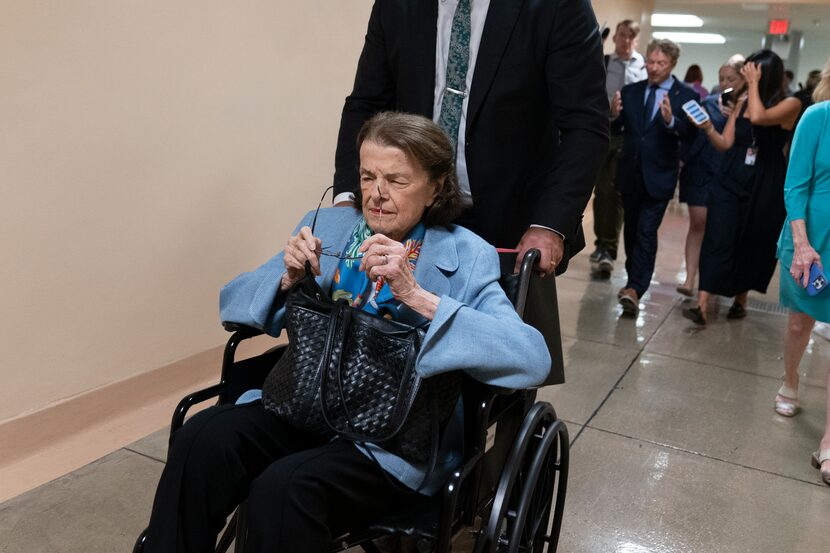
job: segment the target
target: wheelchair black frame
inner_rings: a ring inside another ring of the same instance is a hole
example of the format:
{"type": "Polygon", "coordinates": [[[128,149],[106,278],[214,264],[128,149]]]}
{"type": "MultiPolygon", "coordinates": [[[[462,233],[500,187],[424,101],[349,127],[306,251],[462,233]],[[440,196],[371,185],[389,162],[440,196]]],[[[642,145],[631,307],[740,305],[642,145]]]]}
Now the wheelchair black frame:
{"type": "MultiPolygon", "coordinates": [[[[516,543],[517,527],[510,527],[505,518],[510,516],[523,522],[522,513],[526,514],[533,495],[520,497],[518,506],[510,504],[516,482],[505,479],[505,475],[517,475],[522,468],[515,464],[524,462],[530,438],[535,438],[555,449],[550,461],[547,450],[534,450],[537,454],[530,471],[536,475],[530,486],[535,489],[542,463],[550,463],[553,474],[550,496],[542,514],[545,533],[534,537],[533,552],[537,542],[547,543],[549,553],[556,550],[560,531],[567,485],[569,442],[567,429],[548,402],[535,402],[536,390],[506,390],[486,385],[467,378],[464,384],[465,421],[476,420],[474,425],[465,424],[465,443],[468,447],[462,465],[452,473],[439,498],[426,498],[422,508],[428,512],[440,501],[436,535],[428,537],[435,553],[448,553],[455,538],[466,529],[475,526],[477,517],[482,518],[475,553],[516,553],[521,545],[516,543]],[[482,489],[485,456],[488,452],[488,429],[503,423],[517,426],[498,476],[498,482],[488,490],[482,489]],[[543,419],[548,426],[529,428],[528,419],[543,419]],[[518,410],[522,413],[513,421],[506,420],[518,410]],[[501,537],[505,524],[508,538],[501,537]],[[552,521],[550,515],[555,492],[552,521]]],[[[220,380],[217,384],[185,396],[177,405],[171,421],[170,442],[176,431],[184,424],[187,413],[192,406],[213,398],[220,404],[236,400],[228,395],[234,379],[243,378],[234,373],[246,361],[235,361],[237,348],[243,341],[264,334],[260,330],[233,323],[224,323],[225,330],[233,333],[225,345],[220,380]]],[[[332,551],[337,552],[358,546],[368,553],[381,553],[372,541],[388,535],[408,535],[398,529],[375,524],[363,530],[349,533],[334,540],[332,551]]],[[[216,553],[225,553],[235,540],[235,552],[244,550],[244,506],[234,512],[217,543],[216,553]]],[[[539,256],[538,250],[530,250],[523,259],[514,300],[516,311],[523,316],[530,276],[539,256]]],[[[286,346],[277,346],[252,359],[257,359],[270,355],[276,358],[286,346]]],[[[143,552],[146,529],[135,542],[134,553],[143,552]]]]}

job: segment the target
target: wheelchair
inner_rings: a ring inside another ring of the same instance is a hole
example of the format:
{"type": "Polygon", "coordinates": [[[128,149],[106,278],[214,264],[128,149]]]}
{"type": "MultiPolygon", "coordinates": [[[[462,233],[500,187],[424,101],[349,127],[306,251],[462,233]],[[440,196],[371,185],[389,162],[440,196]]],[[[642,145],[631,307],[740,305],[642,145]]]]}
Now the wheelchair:
{"type": "MultiPolygon", "coordinates": [[[[499,389],[465,377],[462,387],[465,423],[463,462],[434,497],[425,497],[414,506],[335,539],[332,544],[333,553],[360,546],[366,553],[382,553],[375,541],[388,536],[410,538],[419,552],[450,553],[453,543],[466,531],[475,542],[473,553],[556,552],[566,496],[569,459],[569,437],[567,427],[548,402],[535,402],[536,391],[499,389]]],[[[189,407],[216,398],[218,404],[234,403],[246,390],[259,388],[286,347],[278,346],[250,359],[235,361],[235,352],[241,341],[262,334],[260,330],[225,322],[225,329],[233,333],[226,344],[219,383],[184,397],[173,414],[170,440],[183,424],[189,407]]],[[[523,258],[520,273],[511,275],[517,253],[505,250],[499,253],[502,272],[501,285],[521,317],[531,324],[527,312],[540,307],[528,305],[528,291],[542,280],[532,272],[540,252],[531,249],[523,258]]],[[[562,375],[562,359],[554,276],[546,277],[546,328],[541,330],[551,351],[553,370],[562,375]]],[[[216,553],[226,553],[233,544],[236,552],[244,551],[246,531],[244,501],[229,520],[217,542],[216,553]]],[[[136,541],[133,553],[143,553],[146,529],[136,541]]]]}

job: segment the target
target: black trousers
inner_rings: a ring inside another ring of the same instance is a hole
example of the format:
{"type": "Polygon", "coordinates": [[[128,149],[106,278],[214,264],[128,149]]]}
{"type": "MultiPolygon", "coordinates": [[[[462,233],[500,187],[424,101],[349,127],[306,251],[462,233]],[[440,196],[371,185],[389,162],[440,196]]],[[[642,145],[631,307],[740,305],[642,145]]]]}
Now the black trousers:
{"type": "Polygon", "coordinates": [[[148,553],[206,553],[214,551],[217,536],[235,507],[246,498],[248,524],[247,551],[267,553],[330,552],[333,538],[371,523],[392,510],[399,510],[419,497],[396,485],[375,463],[360,452],[351,442],[340,440],[322,444],[308,436],[291,428],[262,407],[261,401],[248,404],[212,407],[192,417],[175,435],[155,497],[145,548],[148,553]]]}
{"type": "Polygon", "coordinates": [[[658,242],[658,230],[663,219],[669,200],[656,199],[646,191],[641,172],[634,176],[638,181],[633,190],[627,190],[622,193],[624,212],[624,242],[626,253],[626,260],[625,265],[628,276],[626,287],[634,289],[640,299],[648,289],[654,271],[658,242]]]}

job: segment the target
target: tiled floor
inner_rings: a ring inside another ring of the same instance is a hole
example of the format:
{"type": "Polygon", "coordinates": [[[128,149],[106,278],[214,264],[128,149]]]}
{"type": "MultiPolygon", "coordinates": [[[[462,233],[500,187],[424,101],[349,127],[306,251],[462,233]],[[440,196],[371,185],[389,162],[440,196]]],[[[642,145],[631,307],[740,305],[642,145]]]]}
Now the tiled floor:
{"type": "MultiPolygon", "coordinates": [[[[559,551],[600,553],[747,552],[830,552],[830,492],[807,462],[824,428],[825,372],[830,365],[830,344],[815,338],[802,365],[804,411],[794,419],[779,418],[771,408],[781,371],[783,315],[755,310],[743,321],[727,322],[722,312],[706,329],[696,328],[680,316],[681,301],[673,290],[682,272],[682,244],[686,221],[681,211],[675,208],[662,226],[658,270],[637,319],[621,318],[614,293],[625,282],[621,267],[610,280],[593,280],[588,272],[587,251],[575,259],[567,275],[558,281],[568,384],[540,391],[540,398],[552,401],[561,417],[568,421],[573,442],[567,504],[559,551]]],[[[0,505],[0,553],[88,553],[128,551],[147,519],[152,493],[166,452],[166,432],[162,430],[74,472],[0,505]]],[[[777,289],[755,299],[775,303],[777,289]]]]}

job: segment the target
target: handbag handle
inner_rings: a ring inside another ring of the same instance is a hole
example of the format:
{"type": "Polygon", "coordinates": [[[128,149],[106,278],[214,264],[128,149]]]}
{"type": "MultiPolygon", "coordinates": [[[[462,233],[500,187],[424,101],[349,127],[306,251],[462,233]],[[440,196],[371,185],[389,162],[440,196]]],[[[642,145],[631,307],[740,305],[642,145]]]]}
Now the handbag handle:
{"type": "MultiPolygon", "coordinates": [[[[371,459],[380,469],[385,478],[396,487],[400,485],[391,479],[366,443],[357,437],[354,420],[346,402],[343,388],[342,363],[342,356],[346,346],[345,339],[351,325],[352,311],[344,302],[340,301],[335,303],[334,307],[330,315],[330,320],[323,355],[320,362],[322,372],[320,398],[322,415],[327,425],[336,432],[340,433],[329,418],[327,407],[328,385],[328,370],[334,362],[337,387],[337,398],[342,409],[347,423],[353,437],[349,439],[362,446],[371,459]],[[337,333],[338,321],[341,321],[343,343],[334,358],[330,360],[337,333]]],[[[406,490],[417,494],[424,489],[436,467],[439,452],[440,430],[439,411],[435,394],[431,394],[429,407],[430,415],[431,442],[429,462],[423,479],[415,490],[406,490]]],[[[401,393],[399,393],[394,412],[398,409],[401,399],[401,393]]]]}

